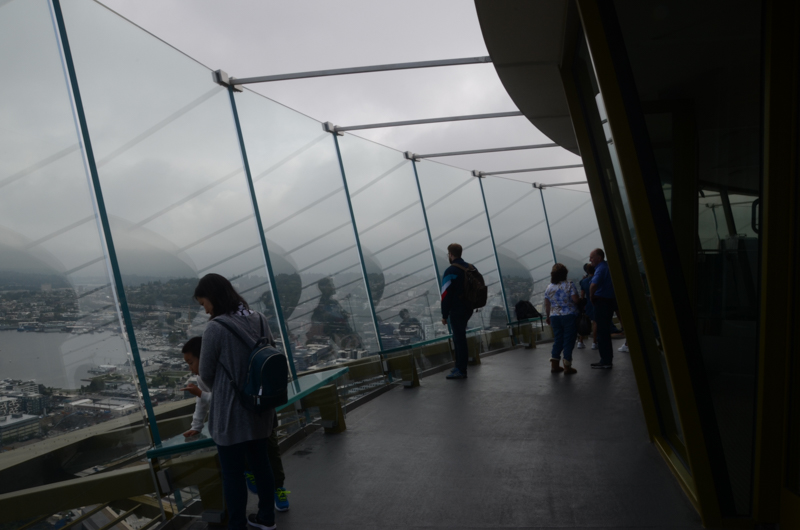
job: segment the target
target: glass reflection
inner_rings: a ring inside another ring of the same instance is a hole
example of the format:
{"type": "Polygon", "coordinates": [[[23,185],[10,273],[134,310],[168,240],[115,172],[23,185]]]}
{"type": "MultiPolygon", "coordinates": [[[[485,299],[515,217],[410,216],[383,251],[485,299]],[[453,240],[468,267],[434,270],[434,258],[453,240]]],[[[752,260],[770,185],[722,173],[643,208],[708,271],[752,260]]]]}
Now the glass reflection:
{"type": "Polygon", "coordinates": [[[478,180],[467,171],[431,161],[424,160],[416,163],[439,271],[444,271],[449,265],[446,248],[451,243],[460,243],[464,249],[463,258],[469,263],[473,264],[483,276],[488,290],[487,305],[476,313],[470,321],[470,327],[479,325],[485,329],[505,328],[509,322],[502,293],[499,273],[489,230],[483,198],[478,180]]]}
{"type": "Polygon", "coordinates": [[[522,301],[529,301],[543,314],[543,292],[549,281],[549,273],[553,263],[551,247],[539,190],[529,184],[490,176],[484,179],[483,186],[495,241],[497,255],[505,289],[508,313],[514,318],[516,305],[522,301]]]}
{"type": "Polygon", "coordinates": [[[345,135],[339,139],[341,152],[362,249],[367,267],[370,289],[378,320],[382,346],[385,350],[448,334],[447,328],[441,324],[438,284],[412,162],[404,159],[402,153],[351,135],[345,135]]]}
{"type": "Polygon", "coordinates": [[[602,243],[591,197],[587,186],[575,186],[570,188],[545,188],[542,192],[550,222],[550,228],[557,261],[566,266],[569,272],[569,279],[577,284],[584,275],[583,267],[588,261],[589,253],[596,248],[602,248],[602,243]]]}
{"type": "Polygon", "coordinates": [[[655,165],[646,171],[662,186],[671,185],[672,227],[689,297],[697,297],[696,325],[700,348],[691,348],[685,353],[703,364],[706,385],[694,390],[714,407],[700,407],[704,423],[716,431],[705,436],[713,466],[718,466],[717,494],[724,515],[746,515],[752,512],[758,354],[759,293],[758,264],[760,241],[753,220],[758,218],[757,201],[762,189],[764,33],[765,2],[672,2],[662,11],[631,0],[614,0],[613,5],[632,78],[648,131],[649,143],[645,159],[653,152],[655,165]],[[703,43],[695,49],[681,48],[660,37],[679,28],[686,42],[703,43]],[[713,17],[715,24],[702,25],[713,17]],[[693,231],[698,230],[699,246],[693,231]]]}
{"type": "MultiPolygon", "coordinates": [[[[147,370],[151,399],[160,404],[186,399],[179,390],[190,376],[179,350],[188,337],[201,335],[208,317],[192,297],[198,278],[212,271],[227,277],[253,308],[268,313],[269,283],[227,90],[212,83],[209,70],[92,1],[64,2],[63,9],[110,224],[134,329],[134,339],[147,370]]],[[[277,340],[281,330],[276,326],[272,331],[277,340]]]]}
{"type": "MultiPolygon", "coordinates": [[[[288,331],[297,370],[301,371],[334,365],[345,360],[362,358],[380,350],[357,248],[341,171],[332,134],[323,131],[319,123],[268,99],[246,90],[235,96],[266,239],[276,278],[276,288],[288,331]]],[[[372,295],[380,294],[385,287],[378,279],[371,280],[372,295]]],[[[380,267],[366,259],[367,274],[380,274],[380,267]]]]}
{"type": "Polygon", "coordinates": [[[28,79],[29,83],[4,83],[0,89],[0,113],[3,117],[0,139],[4,154],[0,159],[0,388],[0,466],[4,471],[0,494],[96,473],[108,464],[149,445],[150,440],[142,421],[142,406],[109,270],[107,257],[94,206],[94,190],[85,169],[81,146],[48,2],[19,0],[0,4],[0,67],[28,79]],[[57,437],[86,436],[78,431],[92,427],[96,433],[117,429],[118,437],[111,443],[99,439],[91,452],[77,444],[69,455],[52,454],[36,473],[22,472],[14,466],[47,451],[57,437]]]}

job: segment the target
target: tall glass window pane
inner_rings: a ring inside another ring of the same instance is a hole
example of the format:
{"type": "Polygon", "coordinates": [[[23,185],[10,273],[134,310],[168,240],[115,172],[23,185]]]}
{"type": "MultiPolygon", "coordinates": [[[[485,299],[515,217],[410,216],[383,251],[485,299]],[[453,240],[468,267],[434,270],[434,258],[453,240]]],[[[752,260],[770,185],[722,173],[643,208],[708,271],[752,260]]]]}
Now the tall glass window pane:
{"type": "MultiPolygon", "coordinates": [[[[721,451],[732,494],[720,493],[725,515],[745,515],[751,512],[757,373],[759,305],[758,265],[760,253],[760,237],[750,226],[755,201],[760,197],[762,134],[762,2],[716,0],[700,3],[679,0],[657,7],[632,0],[615,0],[614,5],[636,90],[644,113],[651,118],[648,126],[650,145],[661,184],[692,186],[688,194],[671,193],[673,220],[677,211],[695,212],[700,245],[677,245],[695,266],[689,277],[688,290],[697,294],[696,326],[702,351],[686,353],[701,356],[721,443],[721,451]],[[688,124],[679,135],[670,133],[666,127],[654,127],[652,116],[657,110],[664,121],[671,115],[676,125],[679,115],[688,124]],[[682,40],[696,45],[683,48],[664,36],[679,30],[682,40]]],[[[685,233],[676,236],[694,240],[696,236],[685,233]]]]}
{"type": "Polygon", "coordinates": [[[405,159],[402,153],[346,133],[339,141],[344,167],[368,276],[372,299],[379,324],[382,345],[384,350],[449,334],[447,328],[441,324],[438,282],[412,162],[405,159]]]}
{"type": "Polygon", "coordinates": [[[339,359],[357,359],[379,351],[377,336],[364,280],[342,176],[333,136],[323,131],[320,123],[259,95],[246,90],[235,95],[263,226],[276,278],[276,284],[298,371],[332,365],[339,359]]]}
{"type": "Polygon", "coordinates": [[[469,171],[425,160],[416,164],[439,270],[443,272],[449,265],[447,257],[447,245],[458,242],[463,248],[463,260],[474,265],[483,276],[488,289],[487,305],[470,319],[469,326],[490,329],[506,328],[508,319],[502,294],[499,274],[479,181],[469,171]]]}
{"type": "MultiPolygon", "coordinates": [[[[188,372],[181,361],[180,346],[190,336],[201,335],[208,317],[192,297],[198,278],[212,271],[228,278],[253,308],[262,311],[272,302],[264,259],[227,90],[213,83],[209,70],[96,3],[82,0],[62,4],[100,177],[138,346],[149,365],[162,368],[149,372],[152,396],[160,402],[183,399],[183,392],[175,392],[188,372]],[[172,363],[185,374],[173,378],[168,371],[172,363]]],[[[278,325],[271,326],[276,339],[280,335],[278,325]]]]}
{"type": "Polygon", "coordinates": [[[586,186],[579,186],[574,189],[568,188],[544,188],[542,192],[546,206],[553,243],[557,260],[566,266],[569,272],[569,279],[577,283],[584,275],[583,267],[589,260],[589,254],[592,250],[603,247],[591,196],[586,186]]]}
{"type": "Polygon", "coordinates": [[[620,264],[630,297],[628,301],[632,307],[636,322],[622,322],[629,330],[635,328],[641,340],[642,356],[653,383],[653,397],[659,412],[659,420],[663,436],[683,459],[689,471],[682,428],[679,419],[671,381],[652,305],[643,263],[629,207],[627,192],[623,181],[618,158],[608,124],[608,119],[584,36],[580,35],[573,66],[574,73],[583,110],[587,118],[594,149],[592,153],[598,169],[603,176],[602,183],[612,204],[611,219],[621,256],[620,264]]]}
{"type": "Polygon", "coordinates": [[[530,184],[489,176],[482,181],[491,222],[510,315],[515,320],[514,307],[520,301],[529,301],[543,314],[543,291],[549,283],[551,267],[554,263],[550,240],[539,190],[530,184]]]}
{"type": "Polygon", "coordinates": [[[94,191],[86,170],[81,145],[48,2],[44,0],[17,0],[0,4],[0,69],[25,78],[27,82],[0,84],[0,142],[3,154],[0,158],[0,394],[0,494],[92,474],[149,445],[128,344],[123,331],[105,246],[94,205],[94,191]],[[74,450],[67,455],[52,448],[67,443],[74,450]],[[94,437],[115,430],[117,437],[94,437]]]}

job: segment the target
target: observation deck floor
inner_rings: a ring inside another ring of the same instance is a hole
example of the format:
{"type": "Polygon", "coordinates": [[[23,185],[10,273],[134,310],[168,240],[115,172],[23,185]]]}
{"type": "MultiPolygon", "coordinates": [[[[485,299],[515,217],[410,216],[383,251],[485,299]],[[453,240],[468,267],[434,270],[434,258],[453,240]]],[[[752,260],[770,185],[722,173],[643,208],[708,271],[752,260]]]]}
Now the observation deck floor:
{"type": "MultiPolygon", "coordinates": [[[[629,355],[615,351],[624,341],[614,340],[614,370],[591,370],[589,364],[599,359],[597,352],[587,349],[574,351],[575,376],[549,373],[549,343],[532,350],[519,348],[482,359],[482,365],[469,367],[469,379],[451,381],[444,378],[446,372],[421,379],[422,387],[412,389],[396,388],[347,414],[347,432],[326,436],[319,430],[291,448],[283,457],[291,510],[276,514],[280,530],[440,528],[477,529],[491,528],[570,529],[653,528],[702,529],[701,520],[654,446],[649,443],[629,355]]],[[[255,512],[257,499],[251,495],[249,509],[255,512]]]]}

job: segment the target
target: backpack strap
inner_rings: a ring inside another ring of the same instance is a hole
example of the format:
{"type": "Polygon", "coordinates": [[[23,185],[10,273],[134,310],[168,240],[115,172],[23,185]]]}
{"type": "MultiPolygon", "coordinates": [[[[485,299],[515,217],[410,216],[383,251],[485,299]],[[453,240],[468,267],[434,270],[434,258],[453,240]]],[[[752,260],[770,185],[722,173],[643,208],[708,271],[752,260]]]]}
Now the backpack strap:
{"type": "MultiPolygon", "coordinates": [[[[218,323],[228,330],[230,332],[241,342],[250,350],[254,347],[248,343],[235,329],[234,327],[227,323],[223,320],[219,319],[214,319],[214,322],[218,323]]],[[[263,320],[262,322],[262,335],[263,333],[263,320]]]]}
{"type": "MultiPolygon", "coordinates": [[[[250,345],[248,345],[244,338],[236,331],[234,327],[220,319],[214,319],[214,323],[215,322],[221,325],[225,328],[231,333],[249,349],[252,349],[250,345]]],[[[231,384],[238,393],[240,391],[239,387],[235,382],[226,366],[220,361],[218,361],[219,366],[223,369],[231,384]]]]}
{"type": "Polygon", "coordinates": [[[476,270],[473,265],[469,264],[468,263],[469,267],[465,267],[461,265],[454,263],[450,264],[457,267],[461,269],[466,272],[469,271],[476,270]]]}

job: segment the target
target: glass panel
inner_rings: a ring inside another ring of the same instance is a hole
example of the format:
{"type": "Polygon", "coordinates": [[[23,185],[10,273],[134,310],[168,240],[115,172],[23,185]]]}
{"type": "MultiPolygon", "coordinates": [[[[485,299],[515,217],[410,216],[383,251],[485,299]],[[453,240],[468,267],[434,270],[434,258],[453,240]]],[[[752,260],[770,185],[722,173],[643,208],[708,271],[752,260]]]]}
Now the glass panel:
{"type": "MultiPolygon", "coordinates": [[[[634,326],[641,341],[643,358],[653,381],[654,400],[658,409],[662,433],[686,462],[685,444],[664,353],[661,347],[660,336],[655,318],[640,252],[630,213],[626,189],[622,180],[617,155],[607,122],[605,107],[597,85],[595,74],[583,35],[580,35],[573,68],[583,109],[587,116],[592,141],[595,147],[596,164],[599,171],[604,175],[603,184],[612,203],[611,218],[621,255],[621,266],[627,289],[631,296],[629,300],[637,321],[623,324],[630,329],[634,326]]],[[[549,193],[554,190],[544,190],[549,193]]]]}
{"type": "Polygon", "coordinates": [[[517,303],[523,300],[529,301],[543,314],[543,293],[549,282],[553,259],[552,249],[539,190],[530,184],[489,176],[482,181],[489,213],[506,294],[509,315],[516,321],[514,309],[517,303]]]}
{"type": "Polygon", "coordinates": [[[553,243],[558,261],[566,266],[569,272],[569,279],[577,284],[584,276],[583,266],[588,262],[589,253],[597,248],[603,248],[593,204],[587,187],[581,186],[574,189],[564,188],[546,188],[542,191],[547,211],[553,243]]]}
{"type": "Polygon", "coordinates": [[[0,4],[0,69],[28,79],[26,83],[3,83],[0,87],[0,144],[3,150],[0,165],[0,411],[0,493],[7,493],[95,473],[150,445],[150,438],[143,422],[142,408],[108,264],[104,240],[100,235],[93,190],[85,165],[51,15],[47,0],[17,0],[0,4]],[[49,452],[66,443],[73,449],[67,453],[49,452]]]}
{"type": "Polygon", "coordinates": [[[483,276],[488,289],[487,305],[471,318],[470,326],[480,326],[486,329],[506,328],[508,319],[503,300],[498,270],[479,181],[467,171],[438,163],[424,160],[416,164],[439,270],[443,272],[449,265],[447,257],[447,246],[452,243],[460,243],[464,250],[463,259],[474,265],[483,276]]]}
{"type": "MultiPolygon", "coordinates": [[[[212,82],[209,70],[92,1],[65,2],[63,7],[99,173],[137,340],[143,360],[149,365],[150,395],[160,403],[184,399],[184,394],[175,390],[188,375],[179,347],[189,337],[201,334],[208,317],[192,298],[198,277],[212,272],[226,276],[254,309],[264,311],[271,305],[271,293],[227,91],[212,82]]],[[[276,324],[271,328],[277,339],[281,334],[276,324]]]]}
{"type": "MultiPolygon", "coordinates": [[[[732,501],[720,490],[724,515],[747,515],[751,510],[758,340],[759,297],[757,277],[760,241],[750,225],[753,202],[759,197],[761,185],[762,115],[762,3],[745,1],[671,2],[668,7],[655,9],[633,0],[615,0],[617,16],[638,95],[645,113],[657,108],[663,116],[666,108],[675,118],[674,127],[678,128],[678,116],[687,116],[682,133],[669,135],[670,143],[661,142],[667,135],[653,134],[649,138],[661,184],[688,182],[702,192],[697,222],[701,248],[677,245],[695,261],[695,284],[688,287],[698,296],[697,326],[714,416],[707,418],[715,423],[721,438],[721,451],[727,468],[732,501]],[[673,40],[662,37],[679,30],[682,40],[697,46],[676,46],[673,40]]],[[[673,212],[695,210],[696,194],[671,195],[673,212]]],[[[650,132],[667,131],[666,127],[648,127],[650,132]]]]}
{"type": "Polygon", "coordinates": [[[246,90],[235,95],[263,225],[274,270],[282,310],[288,329],[298,371],[322,368],[350,359],[358,359],[380,350],[365,284],[333,136],[323,131],[320,123],[261,96],[246,90]]]}
{"type": "Polygon", "coordinates": [[[402,153],[351,135],[344,135],[338,139],[367,271],[372,298],[378,320],[382,347],[386,350],[448,334],[447,327],[441,324],[438,283],[412,162],[404,158],[402,153]]]}

